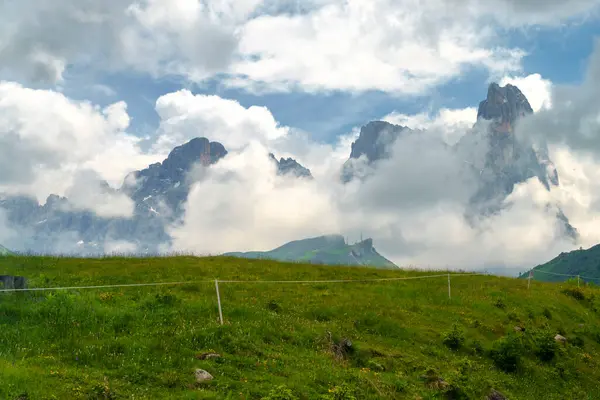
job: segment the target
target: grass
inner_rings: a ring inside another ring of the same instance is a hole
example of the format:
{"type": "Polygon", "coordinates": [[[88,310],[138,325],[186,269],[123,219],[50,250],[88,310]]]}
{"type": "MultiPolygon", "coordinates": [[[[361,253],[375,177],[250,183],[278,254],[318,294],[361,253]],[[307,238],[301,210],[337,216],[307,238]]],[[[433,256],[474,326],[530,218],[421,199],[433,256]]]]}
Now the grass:
{"type": "Polygon", "coordinates": [[[76,286],[179,281],[211,281],[191,285],[35,292],[0,293],[0,399],[439,399],[485,399],[494,389],[510,399],[600,399],[600,292],[593,288],[574,289],[571,284],[532,283],[530,291],[525,280],[486,276],[453,276],[451,301],[448,297],[446,278],[360,283],[279,284],[220,283],[225,326],[219,326],[214,280],[304,280],[359,279],[429,275],[431,271],[400,271],[277,263],[272,261],[219,257],[121,258],[86,259],[14,256],[0,259],[1,273],[27,276],[30,287],[76,286]],[[205,383],[195,383],[194,369],[206,369],[216,379],[205,383]],[[196,356],[205,352],[218,352],[222,357],[203,360],[196,356]],[[566,345],[552,341],[557,333],[567,338],[566,345]]]}

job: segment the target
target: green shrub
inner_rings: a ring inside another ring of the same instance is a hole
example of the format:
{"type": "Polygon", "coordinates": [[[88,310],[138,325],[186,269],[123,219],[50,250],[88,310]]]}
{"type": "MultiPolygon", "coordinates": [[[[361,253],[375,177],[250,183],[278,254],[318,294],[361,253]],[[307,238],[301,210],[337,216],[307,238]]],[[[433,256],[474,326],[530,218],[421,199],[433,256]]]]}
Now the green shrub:
{"type": "Polygon", "coordinates": [[[399,379],[395,381],[394,386],[397,393],[401,393],[406,392],[406,391],[409,386],[409,382],[405,380],[401,379],[399,379]]]}
{"type": "Polygon", "coordinates": [[[281,311],[281,306],[274,300],[270,300],[267,304],[266,308],[271,311],[278,313],[281,311]]]}
{"type": "Polygon", "coordinates": [[[558,347],[555,340],[553,336],[550,332],[546,331],[541,331],[534,334],[534,353],[540,360],[545,362],[550,361],[555,357],[558,347]]]}
{"type": "Polygon", "coordinates": [[[321,400],[357,400],[354,394],[357,391],[353,387],[345,383],[341,384],[343,385],[336,386],[328,391],[328,393],[321,396],[321,400]]]}
{"type": "Polygon", "coordinates": [[[292,391],[284,385],[279,385],[270,391],[267,396],[261,398],[261,400],[296,400],[299,398],[294,395],[292,391]]]}
{"type": "Polygon", "coordinates": [[[543,316],[547,318],[549,320],[553,319],[552,318],[552,315],[549,309],[548,308],[544,308],[543,312],[543,316]]]}
{"type": "Polygon", "coordinates": [[[579,301],[582,301],[586,299],[584,292],[579,288],[568,288],[564,290],[563,289],[563,293],[579,301]]]}
{"type": "Polygon", "coordinates": [[[473,340],[471,344],[471,349],[473,354],[476,355],[481,355],[484,351],[483,347],[480,341],[476,340],[473,340]]]}
{"type": "Polygon", "coordinates": [[[519,339],[515,336],[513,334],[503,337],[495,341],[490,352],[490,357],[498,368],[506,372],[513,372],[517,370],[521,361],[521,357],[522,345],[519,339]]]}
{"type": "Polygon", "coordinates": [[[506,307],[506,305],[503,299],[499,298],[494,302],[494,306],[500,309],[504,310],[506,307]]]}
{"type": "Polygon", "coordinates": [[[572,345],[576,347],[583,348],[585,344],[584,339],[580,336],[576,336],[569,340],[569,341],[572,345]]]}
{"type": "Polygon", "coordinates": [[[455,324],[452,329],[448,332],[444,334],[443,343],[448,347],[454,350],[456,350],[461,347],[465,340],[464,333],[459,327],[459,326],[455,324]]]}

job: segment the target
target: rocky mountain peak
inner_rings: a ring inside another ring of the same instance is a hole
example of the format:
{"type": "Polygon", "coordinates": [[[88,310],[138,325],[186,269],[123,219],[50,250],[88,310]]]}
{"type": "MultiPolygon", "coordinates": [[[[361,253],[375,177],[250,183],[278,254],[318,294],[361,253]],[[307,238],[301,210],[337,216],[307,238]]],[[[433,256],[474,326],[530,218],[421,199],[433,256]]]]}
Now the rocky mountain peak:
{"type": "Polygon", "coordinates": [[[296,177],[313,178],[313,177],[309,169],[303,166],[292,158],[281,158],[277,160],[273,153],[269,153],[269,157],[277,166],[277,175],[291,175],[296,177]]]}
{"type": "Polygon", "coordinates": [[[217,142],[211,142],[206,138],[202,137],[200,138],[195,138],[184,144],[176,147],[170,152],[167,158],[162,162],[162,167],[167,170],[180,170],[189,171],[194,163],[200,162],[202,165],[207,166],[216,162],[228,153],[222,144],[217,142]]]}
{"type": "Polygon", "coordinates": [[[395,125],[385,121],[372,121],[361,128],[359,135],[356,141],[352,144],[350,158],[356,159],[365,154],[368,161],[373,162],[388,157],[391,144],[397,139],[400,134],[406,130],[411,130],[403,126],[395,125]]]}
{"type": "Polygon", "coordinates": [[[533,110],[525,95],[514,85],[508,84],[502,87],[496,83],[491,83],[488,88],[487,98],[479,104],[477,119],[495,120],[494,130],[499,132],[510,133],[513,131],[515,122],[520,118],[526,115],[532,114],[533,110]]]}
{"type": "Polygon", "coordinates": [[[403,126],[395,125],[385,121],[372,121],[361,128],[358,138],[352,143],[350,156],[344,165],[341,172],[341,178],[342,182],[346,183],[357,177],[365,177],[363,166],[358,160],[364,156],[366,160],[366,165],[371,165],[376,162],[390,157],[394,142],[402,135],[413,132],[410,128],[403,126]]]}

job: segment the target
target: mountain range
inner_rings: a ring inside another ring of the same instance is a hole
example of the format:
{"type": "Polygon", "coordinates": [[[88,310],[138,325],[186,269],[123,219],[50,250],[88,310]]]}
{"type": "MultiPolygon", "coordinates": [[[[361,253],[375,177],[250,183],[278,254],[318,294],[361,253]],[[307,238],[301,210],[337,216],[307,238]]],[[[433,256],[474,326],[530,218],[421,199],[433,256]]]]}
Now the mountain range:
{"type": "Polygon", "coordinates": [[[373,246],[373,240],[369,238],[351,245],[347,243],[343,236],[339,235],[327,235],[318,237],[292,241],[270,251],[264,252],[237,252],[225,253],[224,255],[244,258],[261,259],[268,259],[282,261],[334,265],[345,265],[349,266],[353,265],[386,268],[397,268],[396,265],[378,253],[373,246]]]}
{"type": "MultiPolygon", "coordinates": [[[[200,136],[174,148],[163,162],[150,165],[145,169],[127,174],[120,188],[114,189],[105,184],[102,190],[128,195],[136,206],[132,218],[101,217],[92,212],[73,208],[66,197],[50,195],[43,205],[31,197],[11,195],[0,195],[0,209],[16,235],[5,244],[20,252],[51,253],[90,255],[110,252],[108,244],[123,241],[135,244],[138,253],[149,254],[162,252],[170,247],[171,241],[167,227],[182,217],[192,182],[190,175],[198,168],[209,168],[227,156],[228,152],[222,144],[200,136]]],[[[514,128],[520,118],[533,112],[528,100],[516,86],[508,85],[501,87],[494,83],[489,86],[486,98],[479,104],[477,123],[455,145],[446,147],[465,161],[465,168],[477,182],[477,190],[470,200],[470,206],[465,218],[472,221],[478,216],[496,213],[506,206],[504,201],[517,184],[535,176],[547,190],[559,185],[558,173],[549,157],[545,144],[534,145],[522,142],[514,134],[514,128]]],[[[382,121],[372,121],[362,127],[357,138],[352,145],[350,155],[340,172],[340,181],[347,183],[357,179],[367,179],[370,174],[377,173],[376,164],[391,157],[396,139],[408,135],[418,135],[421,131],[382,121]]],[[[269,158],[277,168],[277,173],[290,179],[313,179],[311,171],[291,158],[278,158],[269,153],[269,158]]],[[[577,231],[558,207],[549,203],[556,215],[557,234],[577,239],[577,231]]],[[[347,244],[342,245],[338,236],[337,242],[345,255],[337,259],[324,252],[314,255],[314,261],[325,259],[332,263],[349,262],[346,250],[353,251],[347,244]]],[[[307,254],[294,251],[287,254],[283,246],[266,254],[303,259],[307,254]]]]}

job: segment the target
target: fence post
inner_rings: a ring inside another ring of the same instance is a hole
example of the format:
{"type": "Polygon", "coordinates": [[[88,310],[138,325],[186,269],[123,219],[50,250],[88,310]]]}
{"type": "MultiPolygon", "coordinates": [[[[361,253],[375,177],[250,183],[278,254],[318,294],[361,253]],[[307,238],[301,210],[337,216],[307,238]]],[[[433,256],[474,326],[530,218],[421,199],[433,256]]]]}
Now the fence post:
{"type": "Polygon", "coordinates": [[[450,273],[448,273],[448,294],[450,300],[451,298],[451,286],[450,277],[450,273]]]}
{"type": "Polygon", "coordinates": [[[531,280],[532,278],[533,272],[530,269],[528,280],[528,290],[530,287],[531,280]]]}
{"type": "Polygon", "coordinates": [[[223,324],[223,319],[221,303],[219,290],[218,281],[219,280],[215,279],[215,283],[217,296],[219,313],[220,323],[222,326],[223,324]]]}

